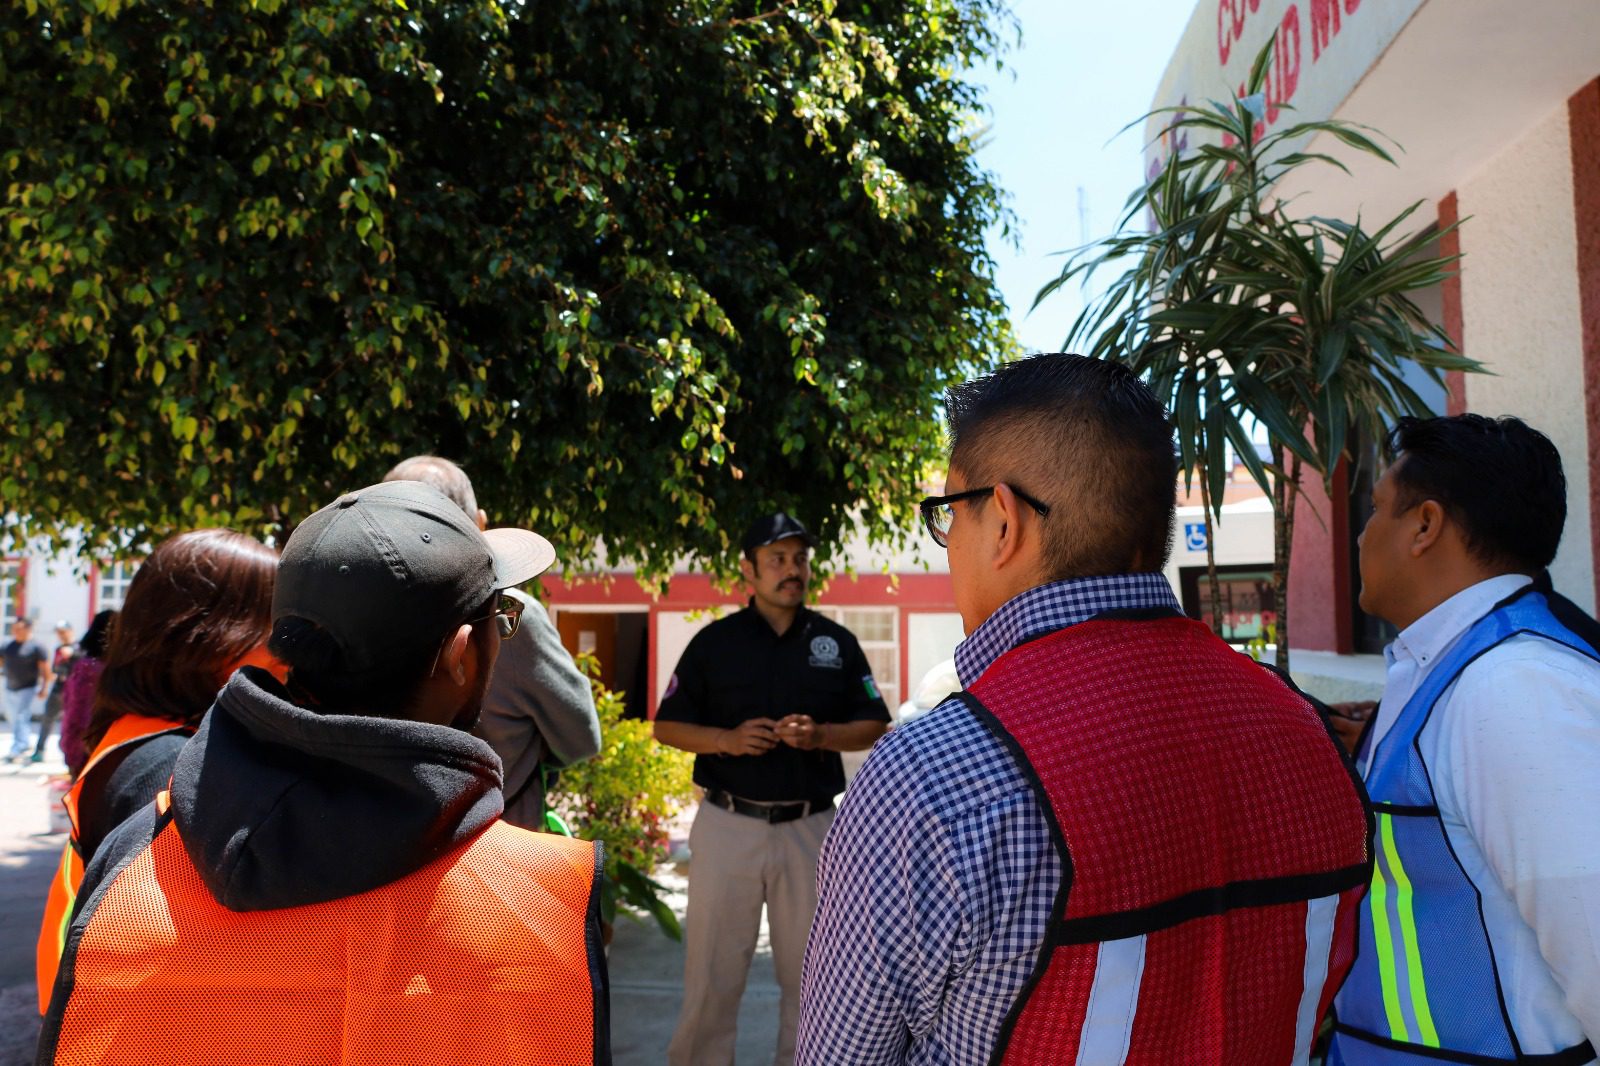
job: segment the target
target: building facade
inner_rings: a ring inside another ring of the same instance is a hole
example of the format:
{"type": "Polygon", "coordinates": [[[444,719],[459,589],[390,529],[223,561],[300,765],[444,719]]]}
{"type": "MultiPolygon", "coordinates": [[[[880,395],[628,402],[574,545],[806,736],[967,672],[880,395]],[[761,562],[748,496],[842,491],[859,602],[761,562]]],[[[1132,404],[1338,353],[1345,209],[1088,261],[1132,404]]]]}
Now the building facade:
{"type": "MultiPolygon", "coordinates": [[[[1463,224],[1438,242],[1441,252],[1462,254],[1458,274],[1419,301],[1488,375],[1451,375],[1447,390],[1430,397],[1440,412],[1517,415],[1550,436],[1562,454],[1569,486],[1567,529],[1551,573],[1558,588],[1592,613],[1599,595],[1596,560],[1600,553],[1600,5],[1588,0],[1200,0],[1154,97],[1151,107],[1184,107],[1242,90],[1254,55],[1276,34],[1277,45],[1266,83],[1266,128],[1331,117],[1371,126],[1399,145],[1394,166],[1343,150],[1325,134],[1306,146],[1347,160],[1351,175],[1326,166],[1306,167],[1277,191],[1301,214],[1363,219],[1376,226],[1418,201],[1417,226],[1463,224]]],[[[1297,521],[1290,589],[1290,629],[1293,647],[1342,654],[1378,651],[1389,633],[1358,610],[1355,540],[1367,514],[1371,463],[1340,471],[1330,497],[1314,486],[1307,501],[1317,518],[1297,521]]],[[[1167,153],[1193,147],[1156,138],[1145,162],[1154,174],[1167,153]]]]}

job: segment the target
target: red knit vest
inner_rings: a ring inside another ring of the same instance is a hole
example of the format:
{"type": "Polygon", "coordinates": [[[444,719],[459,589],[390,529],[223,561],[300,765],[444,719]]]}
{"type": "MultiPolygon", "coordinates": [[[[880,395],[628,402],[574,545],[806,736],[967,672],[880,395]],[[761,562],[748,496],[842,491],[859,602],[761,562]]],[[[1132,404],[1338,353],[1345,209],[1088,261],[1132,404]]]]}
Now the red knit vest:
{"type": "Polygon", "coordinates": [[[1370,828],[1362,789],[1318,714],[1280,679],[1222,642],[1198,622],[1165,616],[1146,620],[1090,620],[1017,647],[995,662],[963,698],[1012,752],[1047,816],[1064,871],[1054,921],[1032,977],[1007,1017],[992,1062],[1083,1066],[1304,1063],[1317,1028],[1354,955],[1354,908],[1369,880],[1370,828]]]}

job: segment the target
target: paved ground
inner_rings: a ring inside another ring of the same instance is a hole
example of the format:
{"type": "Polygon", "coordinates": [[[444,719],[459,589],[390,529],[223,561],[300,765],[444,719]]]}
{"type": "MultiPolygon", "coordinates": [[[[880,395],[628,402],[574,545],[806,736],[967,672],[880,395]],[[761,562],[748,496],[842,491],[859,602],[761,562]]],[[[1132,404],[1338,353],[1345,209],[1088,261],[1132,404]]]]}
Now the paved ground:
{"type": "MultiPolygon", "coordinates": [[[[620,917],[609,957],[612,986],[613,1045],[615,1066],[659,1066],[666,1061],[666,1052],[681,1004],[683,956],[681,947],[661,933],[654,925],[620,917]]],[[[774,976],[766,928],[764,923],[739,1016],[736,1057],[739,1066],[764,1066],[771,1061],[776,1044],[779,992],[774,976]]],[[[677,867],[660,871],[657,878],[674,890],[673,904],[681,919],[684,911],[686,880],[677,867]]]]}
{"type": "Polygon", "coordinates": [[[0,1066],[18,1066],[32,1062],[38,1026],[34,957],[45,892],[58,864],[65,836],[49,834],[48,773],[65,771],[60,761],[27,767],[0,764],[0,1066]]]}
{"type": "MultiPolygon", "coordinates": [[[[48,774],[65,770],[59,762],[26,767],[0,765],[0,1066],[21,1066],[31,1062],[38,1024],[34,974],[34,952],[47,886],[56,869],[65,836],[49,834],[48,774]]],[[[653,925],[620,917],[610,955],[615,1066],[658,1066],[662,1065],[681,1002],[682,949],[653,925]]],[[[742,1066],[763,1066],[771,1060],[776,1038],[778,994],[764,928],[739,1018],[738,1063],[742,1066]]],[[[673,902],[682,918],[686,883],[683,867],[668,867],[659,876],[674,891],[673,902]]]]}

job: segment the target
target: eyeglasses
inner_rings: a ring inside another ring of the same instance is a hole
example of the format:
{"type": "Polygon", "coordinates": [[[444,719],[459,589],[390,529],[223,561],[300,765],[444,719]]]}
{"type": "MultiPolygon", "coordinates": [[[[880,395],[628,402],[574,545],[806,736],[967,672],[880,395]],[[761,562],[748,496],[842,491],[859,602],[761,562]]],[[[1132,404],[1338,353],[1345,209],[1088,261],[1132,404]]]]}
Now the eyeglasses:
{"type": "MultiPolygon", "coordinates": [[[[523,602],[515,597],[503,594],[498,596],[495,608],[491,613],[464,620],[458,624],[469,625],[484,621],[492,617],[496,620],[499,637],[503,641],[513,636],[520,626],[520,620],[524,607],[523,602]]],[[[436,654],[427,676],[431,677],[436,670],[443,648],[441,644],[436,654]]]]}
{"type": "MultiPolygon", "coordinates": [[[[992,493],[997,486],[992,485],[945,496],[927,497],[919,505],[924,524],[935,543],[942,547],[947,546],[949,533],[954,517],[953,503],[983,497],[992,493]]],[[[1050,507],[1014,486],[1010,486],[1016,496],[1031,507],[1042,517],[1050,514],[1050,507]]]]}
{"type": "Polygon", "coordinates": [[[464,620],[463,624],[471,624],[486,620],[491,617],[495,619],[501,641],[513,636],[519,627],[524,605],[522,601],[514,597],[502,593],[498,598],[496,606],[491,613],[471,619],[464,620]]]}

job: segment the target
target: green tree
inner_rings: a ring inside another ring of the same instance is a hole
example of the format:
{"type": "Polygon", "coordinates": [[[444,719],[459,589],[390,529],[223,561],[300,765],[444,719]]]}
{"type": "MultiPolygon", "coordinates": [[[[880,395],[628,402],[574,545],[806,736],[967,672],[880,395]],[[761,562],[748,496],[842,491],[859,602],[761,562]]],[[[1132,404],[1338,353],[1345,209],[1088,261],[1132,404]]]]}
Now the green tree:
{"type": "Polygon", "coordinates": [[[636,0],[499,4],[490,0],[268,0],[208,5],[119,0],[23,0],[0,12],[0,497],[18,534],[60,538],[81,527],[99,550],[205,522],[277,534],[340,491],[375,479],[401,455],[428,449],[459,459],[506,519],[532,523],[579,560],[603,537],[609,556],[660,576],[679,555],[726,568],[730,537],[755,513],[778,505],[805,515],[827,544],[855,525],[879,541],[900,542],[934,432],[934,403],[943,386],[1012,343],[982,235],[1004,212],[996,187],[972,159],[976,90],[953,73],[996,53],[1007,20],[1002,0],[899,0],[881,4],[636,0]]]}
{"type": "MultiPolygon", "coordinates": [[[[1305,467],[1321,476],[1328,490],[1354,439],[1378,440],[1399,416],[1434,414],[1404,379],[1407,364],[1419,367],[1438,384],[1448,370],[1480,371],[1482,366],[1456,353],[1442,328],[1428,320],[1409,294],[1444,281],[1455,260],[1428,251],[1438,231],[1400,232],[1417,205],[1373,231],[1356,221],[1301,216],[1272,192],[1291,171],[1320,161],[1347,170],[1336,157],[1295,148],[1316,134],[1328,134],[1347,148],[1395,161],[1363,128],[1341,121],[1301,122],[1267,134],[1263,88],[1273,41],[1255,59],[1244,97],[1194,110],[1168,109],[1167,143],[1193,138],[1196,149],[1170,157],[1161,173],[1132,194],[1120,232],[1078,251],[1038,298],[1114,264],[1127,265],[1074,322],[1069,342],[1087,341],[1089,354],[1125,361],[1149,381],[1173,414],[1183,469],[1201,482],[1208,529],[1220,517],[1230,445],[1270,498],[1273,506],[1277,665],[1289,666],[1288,576],[1296,506],[1305,467]],[[1267,432],[1271,461],[1260,461],[1250,437],[1251,419],[1267,432]]],[[[1213,618],[1221,623],[1216,573],[1208,551],[1213,618]]]]}

